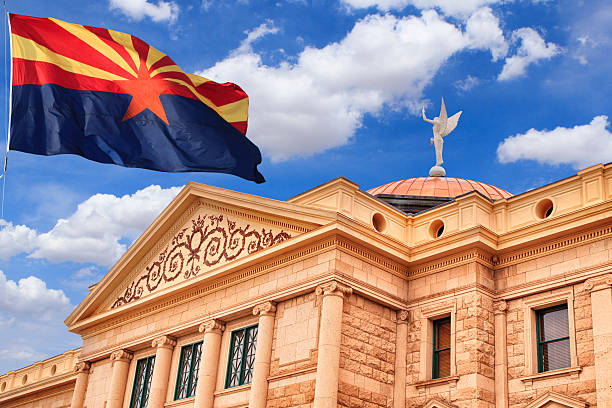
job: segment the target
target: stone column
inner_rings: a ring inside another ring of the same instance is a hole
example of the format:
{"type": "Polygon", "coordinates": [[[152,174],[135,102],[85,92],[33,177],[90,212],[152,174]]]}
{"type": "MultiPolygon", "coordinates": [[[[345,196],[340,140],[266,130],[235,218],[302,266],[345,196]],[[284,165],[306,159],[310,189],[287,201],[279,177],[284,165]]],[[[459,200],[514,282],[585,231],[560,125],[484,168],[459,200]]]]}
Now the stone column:
{"type": "Polygon", "coordinates": [[[88,383],[88,379],[90,370],[90,363],[82,361],[84,362],[77,362],[73,370],[77,373],[75,386],[72,397],[70,408],[83,408],[88,383]]]}
{"type": "Polygon", "coordinates": [[[322,297],[319,338],[318,343],[318,352],[314,404],[314,408],[336,408],[339,380],[339,370],[343,300],[352,293],[352,289],[336,281],[332,281],[316,287],[316,294],[322,297]]]}
{"type": "Polygon", "coordinates": [[[202,323],[199,327],[199,332],[204,332],[204,338],[202,348],[198,374],[198,380],[195,393],[194,408],[212,408],[214,401],[214,392],[216,388],[217,374],[220,353],[222,334],[225,327],[219,320],[212,319],[202,323]]]}
{"type": "Polygon", "coordinates": [[[150,408],[163,408],[166,398],[169,380],[171,360],[174,347],[177,343],[172,337],[164,335],[153,340],[152,343],[152,347],[156,349],[155,361],[152,376],[151,385],[147,407],[150,408]]]}
{"type": "Polygon", "coordinates": [[[612,273],[587,280],[584,285],[585,290],[590,292],[591,299],[593,334],[595,367],[597,402],[597,408],[612,408],[612,319],[610,319],[610,314],[612,310],[612,273]]]}
{"type": "Polygon", "coordinates": [[[396,345],[395,366],[393,404],[393,408],[405,408],[406,404],[406,373],[407,367],[406,363],[407,353],[407,347],[408,325],[409,312],[405,310],[401,310],[396,313],[397,326],[396,333],[396,345]]]}
{"type": "Polygon", "coordinates": [[[273,302],[265,302],[254,307],[253,314],[259,316],[257,339],[252,381],[249,399],[249,408],[265,408],[267,401],[268,381],[267,379],[269,375],[273,336],[276,307],[273,302]]]}
{"type": "Polygon", "coordinates": [[[107,399],[106,408],[122,408],[126,386],[128,379],[128,374],[130,362],[133,356],[133,355],[125,350],[118,350],[110,354],[110,358],[112,362],[112,368],[109,393],[107,399]]]}
{"type": "Polygon", "coordinates": [[[507,318],[506,314],[507,308],[507,302],[503,301],[494,302],[493,307],[494,311],[495,355],[495,404],[496,408],[508,408],[509,404],[508,387],[507,362],[507,318]]]}

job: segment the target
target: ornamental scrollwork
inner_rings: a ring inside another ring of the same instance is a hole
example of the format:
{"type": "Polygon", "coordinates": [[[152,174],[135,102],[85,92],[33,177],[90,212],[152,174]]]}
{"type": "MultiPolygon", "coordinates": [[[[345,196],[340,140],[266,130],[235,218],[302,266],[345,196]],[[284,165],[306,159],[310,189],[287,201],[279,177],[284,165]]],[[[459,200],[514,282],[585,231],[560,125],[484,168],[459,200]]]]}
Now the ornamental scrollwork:
{"type": "Polygon", "coordinates": [[[205,214],[191,220],[191,226],[182,229],[173,237],[171,241],[150,265],[146,267],[144,273],[128,285],[123,294],[116,299],[110,309],[141,299],[146,293],[150,293],[156,290],[162,282],[171,282],[180,277],[187,279],[197,276],[200,272],[202,265],[212,267],[223,261],[231,261],[242,255],[248,255],[270,247],[291,238],[290,234],[282,230],[276,234],[270,229],[263,228],[259,230],[252,228],[250,224],[241,226],[223,215],[211,215],[205,214]]]}

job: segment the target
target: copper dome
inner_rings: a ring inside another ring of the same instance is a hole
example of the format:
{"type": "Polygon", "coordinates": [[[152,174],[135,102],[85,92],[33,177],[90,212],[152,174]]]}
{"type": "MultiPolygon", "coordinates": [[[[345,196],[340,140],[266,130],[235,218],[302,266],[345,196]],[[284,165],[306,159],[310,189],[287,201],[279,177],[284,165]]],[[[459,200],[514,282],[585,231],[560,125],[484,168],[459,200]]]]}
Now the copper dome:
{"type": "Polygon", "coordinates": [[[455,197],[475,190],[493,200],[512,197],[512,194],[502,189],[488,184],[472,180],[449,177],[420,177],[396,181],[370,189],[368,193],[372,195],[401,195],[431,197],[455,197]]]}

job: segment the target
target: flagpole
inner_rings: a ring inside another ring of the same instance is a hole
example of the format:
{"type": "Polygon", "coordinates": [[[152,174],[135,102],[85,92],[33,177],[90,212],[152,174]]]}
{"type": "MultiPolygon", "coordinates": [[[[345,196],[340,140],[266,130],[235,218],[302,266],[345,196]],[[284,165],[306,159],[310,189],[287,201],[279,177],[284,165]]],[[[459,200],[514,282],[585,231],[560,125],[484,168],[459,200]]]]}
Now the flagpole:
{"type": "MultiPolygon", "coordinates": [[[[4,110],[8,112],[7,122],[7,135],[6,150],[4,158],[2,178],[2,201],[0,207],[0,217],[4,218],[5,187],[6,189],[6,178],[9,148],[10,144],[10,132],[12,108],[12,39],[10,23],[10,18],[6,4],[6,0],[3,0],[3,5],[5,13],[9,47],[9,56],[8,54],[9,63],[5,65],[7,72],[8,81],[7,88],[7,98],[8,110],[4,110]]],[[[4,42],[4,53],[6,56],[6,42],[4,42]]]]}

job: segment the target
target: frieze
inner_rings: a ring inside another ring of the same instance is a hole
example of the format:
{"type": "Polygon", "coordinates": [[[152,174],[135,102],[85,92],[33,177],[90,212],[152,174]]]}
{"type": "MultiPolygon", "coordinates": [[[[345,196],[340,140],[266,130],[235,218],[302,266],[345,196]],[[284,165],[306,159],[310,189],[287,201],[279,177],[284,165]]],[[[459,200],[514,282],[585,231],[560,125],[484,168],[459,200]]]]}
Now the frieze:
{"type": "Polygon", "coordinates": [[[145,267],[145,271],[131,282],[119,297],[112,302],[111,309],[124,305],[142,298],[158,289],[162,283],[189,279],[196,276],[202,271],[202,267],[213,267],[221,263],[233,261],[239,257],[254,253],[272,246],[291,238],[290,234],[282,230],[276,233],[264,227],[257,229],[248,224],[239,225],[238,222],[222,214],[200,214],[195,218],[191,220],[191,225],[183,228],[176,233],[170,242],[149,265],[145,267]]]}

